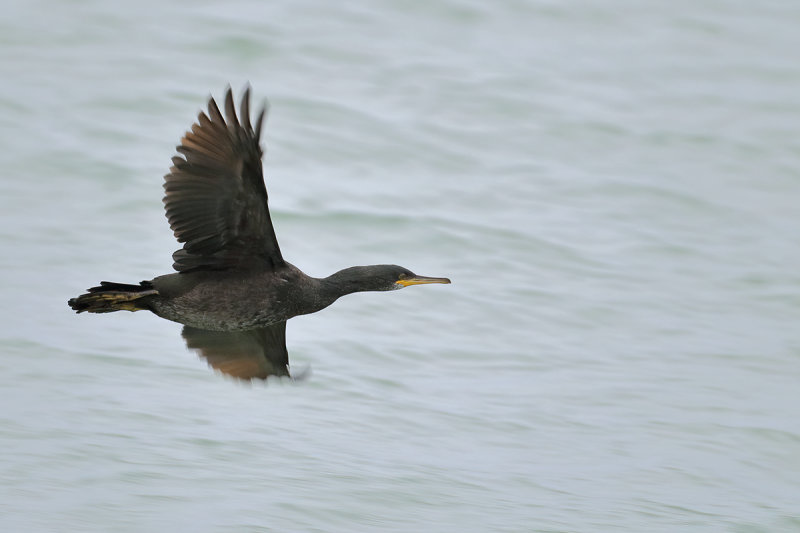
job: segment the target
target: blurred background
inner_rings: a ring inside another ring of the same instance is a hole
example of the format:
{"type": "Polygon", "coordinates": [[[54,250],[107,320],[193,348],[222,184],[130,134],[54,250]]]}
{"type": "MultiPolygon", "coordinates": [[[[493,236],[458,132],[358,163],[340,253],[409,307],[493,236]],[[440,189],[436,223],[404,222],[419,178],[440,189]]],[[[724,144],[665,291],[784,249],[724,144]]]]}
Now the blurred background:
{"type": "Polygon", "coordinates": [[[800,136],[800,3],[780,1],[578,1],[174,2],[143,0],[134,3],[30,1],[6,4],[0,26],[0,478],[0,528],[4,531],[800,531],[800,136]],[[146,313],[75,316],[65,301],[101,280],[136,282],[169,272],[175,243],[163,214],[161,183],[176,145],[210,95],[220,97],[229,82],[237,93],[249,80],[256,100],[269,98],[265,167],[273,220],[284,257],[311,275],[323,276],[353,264],[398,263],[422,275],[449,276],[454,284],[348,296],[323,312],[290,321],[287,343],[294,368],[313,368],[309,381],[241,384],[216,374],[182,344],[180,326],[146,313]]]}

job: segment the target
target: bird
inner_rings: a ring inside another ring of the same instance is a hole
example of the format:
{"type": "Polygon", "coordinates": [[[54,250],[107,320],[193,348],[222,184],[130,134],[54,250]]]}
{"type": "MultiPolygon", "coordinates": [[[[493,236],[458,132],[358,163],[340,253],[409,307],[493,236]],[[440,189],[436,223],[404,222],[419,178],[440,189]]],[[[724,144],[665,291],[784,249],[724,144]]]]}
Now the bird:
{"type": "Polygon", "coordinates": [[[285,332],[287,319],[323,310],[344,295],[366,291],[388,291],[421,284],[450,284],[449,278],[420,276],[401,266],[387,264],[348,267],[324,278],[311,277],[284,259],[280,250],[269,212],[267,191],[263,177],[261,135],[267,108],[263,105],[252,124],[250,114],[250,84],[243,91],[237,116],[232,90],[228,85],[224,98],[224,117],[213,96],[181,140],[163,184],[165,213],[175,237],[183,246],[172,255],[174,272],[135,284],[103,281],[83,294],[68,300],[68,305],[78,313],[102,313],[147,310],[162,318],[185,325],[181,333],[188,348],[197,351],[215,370],[232,377],[247,381],[275,376],[291,377],[285,332]]]}

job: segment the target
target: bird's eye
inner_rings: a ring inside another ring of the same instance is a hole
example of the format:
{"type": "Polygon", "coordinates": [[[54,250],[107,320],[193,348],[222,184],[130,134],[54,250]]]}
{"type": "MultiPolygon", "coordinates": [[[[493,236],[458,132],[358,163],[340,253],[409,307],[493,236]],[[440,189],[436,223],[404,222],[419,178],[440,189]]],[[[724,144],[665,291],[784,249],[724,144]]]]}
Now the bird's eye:
{"type": "Polygon", "coordinates": [[[398,279],[401,280],[403,280],[407,278],[407,275],[405,273],[401,273],[398,275],[398,279]]]}

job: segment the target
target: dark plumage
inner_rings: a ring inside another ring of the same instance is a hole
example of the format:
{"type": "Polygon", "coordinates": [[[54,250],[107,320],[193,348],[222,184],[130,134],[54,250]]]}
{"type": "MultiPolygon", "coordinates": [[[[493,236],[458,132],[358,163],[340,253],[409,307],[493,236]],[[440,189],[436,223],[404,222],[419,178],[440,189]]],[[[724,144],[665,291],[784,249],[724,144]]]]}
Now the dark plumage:
{"type": "Polygon", "coordinates": [[[377,265],[346,268],[326,278],[311,278],[282,258],[269,214],[267,193],[262,176],[260,137],[266,109],[259,111],[254,128],[250,121],[248,86],[242,98],[240,114],[237,118],[230,87],[225,96],[225,120],[213,98],[209,98],[208,113],[200,112],[197,121],[182,139],[164,183],[166,216],[177,239],[184,246],[173,254],[175,272],[133,285],[105,282],[68,302],[75,311],[101,313],[122,310],[148,310],[163,318],[184,324],[183,335],[189,348],[197,350],[217,370],[242,379],[265,378],[270,375],[288,375],[288,356],[285,344],[285,322],[292,317],[319,311],[346,294],[363,291],[385,291],[423,283],[451,283],[447,278],[426,278],[396,265],[377,265]]]}

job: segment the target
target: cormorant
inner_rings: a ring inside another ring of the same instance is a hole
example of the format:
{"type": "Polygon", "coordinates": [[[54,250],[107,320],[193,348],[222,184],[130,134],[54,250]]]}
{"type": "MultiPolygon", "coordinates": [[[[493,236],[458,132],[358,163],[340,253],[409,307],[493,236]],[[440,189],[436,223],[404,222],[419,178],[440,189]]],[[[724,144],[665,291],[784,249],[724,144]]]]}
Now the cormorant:
{"type": "Polygon", "coordinates": [[[248,85],[241,99],[240,121],[237,117],[230,86],[225,95],[225,119],[213,98],[209,98],[207,114],[201,111],[196,122],[182,139],[164,183],[166,216],[176,238],[184,246],[173,254],[175,273],[160,276],[136,285],[106,282],[67,302],[77,312],[103,313],[124,310],[131,311],[148,310],[163,318],[184,324],[183,335],[189,348],[197,350],[216,370],[243,379],[266,378],[270,375],[289,375],[285,335],[286,320],[295,316],[319,311],[346,294],[363,291],[385,291],[418,284],[450,283],[450,279],[419,276],[405,268],[394,265],[357,266],[344,269],[325,278],[309,277],[282,257],[269,215],[267,194],[262,173],[260,137],[266,108],[261,108],[253,128],[250,118],[248,85]]]}

